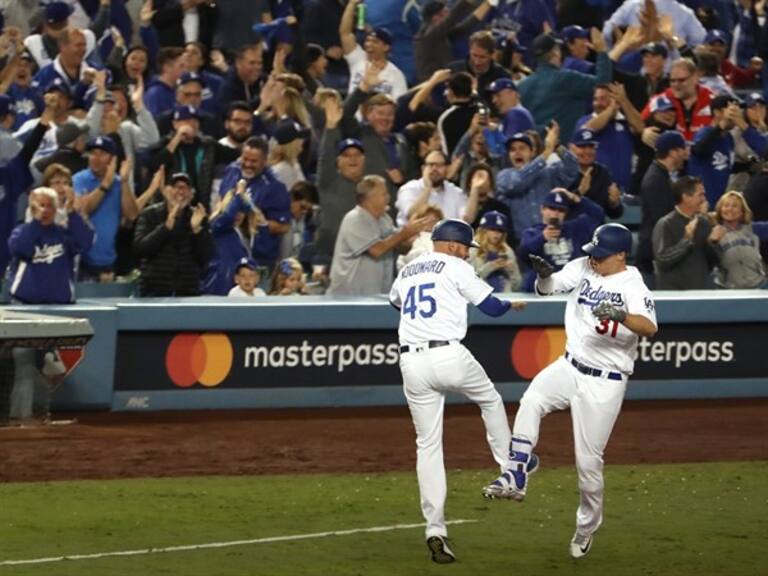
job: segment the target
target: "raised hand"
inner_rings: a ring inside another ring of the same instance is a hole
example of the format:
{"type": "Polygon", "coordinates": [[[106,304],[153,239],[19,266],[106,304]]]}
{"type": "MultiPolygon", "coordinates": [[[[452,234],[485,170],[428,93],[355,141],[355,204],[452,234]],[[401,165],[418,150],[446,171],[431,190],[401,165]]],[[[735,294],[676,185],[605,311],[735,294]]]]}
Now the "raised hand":
{"type": "Polygon", "coordinates": [[[144,81],[142,76],[138,75],[136,79],[136,84],[133,91],[131,95],[131,103],[135,111],[138,112],[143,109],[144,105],[143,101],[144,93],[144,81]]]}
{"type": "Polygon", "coordinates": [[[206,215],[206,209],[202,203],[198,203],[193,209],[190,221],[190,226],[194,234],[198,232],[202,229],[202,223],[206,215]]]}
{"type": "Polygon", "coordinates": [[[131,159],[127,158],[120,165],[119,175],[122,182],[128,182],[130,178],[132,172],[133,166],[131,159]]]}
{"type": "Polygon", "coordinates": [[[102,186],[107,189],[111,188],[117,171],[117,157],[113,156],[108,166],[105,174],[102,180],[102,186]]]}
{"type": "Polygon", "coordinates": [[[339,101],[334,98],[327,98],[323,104],[324,113],[325,113],[326,122],[325,129],[331,129],[336,128],[339,124],[343,116],[343,109],[339,101]]]}
{"type": "Polygon", "coordinates": [[[533,254],[529,254],[529,258],[531,262],[532,267],[538,276],[540,278],[545,279],[551,276],[555,272],[554,268],[548,261],[541,257],[537,255],[533,254]]]}
{"type": "Polygon", "coordinates": [[[626,312],[614,306],[604,299],[603,301],[593,307],[592,313],[597,319],[602,321],[607,320],[612,320],[622,323],[626,318],[626,312]]]}

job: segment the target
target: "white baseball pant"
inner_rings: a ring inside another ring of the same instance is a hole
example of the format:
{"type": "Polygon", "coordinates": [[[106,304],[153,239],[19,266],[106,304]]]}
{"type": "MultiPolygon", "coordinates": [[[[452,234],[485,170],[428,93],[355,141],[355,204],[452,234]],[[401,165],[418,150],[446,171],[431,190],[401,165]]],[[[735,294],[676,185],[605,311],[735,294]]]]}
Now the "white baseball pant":
{"type": "MultiPolygon", "coordinates": [[[[626,377],[621,381],[581,374],[565,357],[561,357],[540,372],[533,380],[523,396],[514,423],[513,436],[527,439],[531,442],[530,451],[537,445],[541,418],[552,412],[570,407],[573,427],[576,466],[581,497],[577,515],[577,530],[583,534],[593,534],[602,523],[604,483],[603,476],[603,454],[621,407],[626,387],[626,377]]],[[[519,444],[512,449],[525,450],[525,445],[519,444]]]]}
{"type": "Polygon", "coordinates": [[[401,354],[400,365],[403,378],[404,390],[416,431],[417,459],[417,474],[419,485],[422,512],[427,524],[426,537],[448,535],[443,514],[447,492],[446,479],[443,457],[443,419],[445,392],[460,392],[480,407],[486,430],[487,440],[494,458],[502,470],[506,464],[511,436],[505,408],[502,399],[480,364],[464,346],[457,342],[446,346],[401,354]]]}

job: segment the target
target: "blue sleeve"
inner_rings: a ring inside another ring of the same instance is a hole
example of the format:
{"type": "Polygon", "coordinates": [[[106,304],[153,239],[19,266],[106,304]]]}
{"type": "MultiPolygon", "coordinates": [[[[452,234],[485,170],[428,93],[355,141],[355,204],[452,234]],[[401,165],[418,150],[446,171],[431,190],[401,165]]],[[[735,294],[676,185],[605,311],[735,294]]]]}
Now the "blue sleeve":
{"type": "Polygon", "coordinates": [[[506,196],[511,198],[524,196],[530,191],[529,187],[532,182],[546,167],[545,159],[539,156],[518,172],[513,169],[506,169],[501,171],[497,177],[497,189],[506,196]]]}
{"type": "Polygon", "coordinates": [[[490,294],[477,306],[483,313],[489,316],[496,317],[502,316],[504,314],[510,309],[511,305],[509,301],[503,301],[490,294]]]}
{"type": "Polygon", "coordinates": [[[238,213],[244,210],[243,199],[238,195],[234,195],[231,202],[227,206],[218,216],[211,221],[210,226],[212,234],[216,235],[222,232],[229,231],[234,227],[235,219],[238,213]]]}
{"type": "Polygon", "coordinates": [[[150,64],[150,70],[155,69],[153,64],[156,60],[156,57],[160,47],[158,35],[154,26],[151,24],[148,26],[144,26],[140,27],[139,32],[141,40],[148,53],[148,61],[150,64]]]}
{"type": "Polygon", "coordinates": [[[69,245],[74,254],[82,254],[91,248],[95,238],[95,231],[83,219],[77,212],[72,212],[69,216],[68,221],[67,234],[69,238],[69,245]]]}
{"type": "Polygon", "coordinates": [[[553,188],[557,186],[567,187],[570,183],[574,181],[579,174],[579,167],[577,159],[570,151],[566,150],[562,157],[560,162],[547,168],[552,179],[553,183],[553,188]]]}
{"type": "Polygon", "coordinates": [[[35,244],[41,233],[43,227],[35,219],[31,222],[17,226],[12,232],[8,241],[8,245],[11,255],[22,260],[31,260],[35,252],[35,244]]]}
{"type": "Polygon", "coordinates": [[[768,151],[768,138],[760,133],[754,128],[750,126],[748,129],[743,132],[744,139],[750,148],[760,157],[765,157],[766,151],[768,151]]]}
{"type": "Polygon", "coordinates": [[[585,216],[599,224],[602,224],[605,220],[605,210],[599,205],[587,197],[582,197],[581,201],[576,206],[579,211],[585,216]]]}
{"type": "Polygon", "coordinates": [[[545,240],[543,234],[544,226],[536,225],[525,230],[522,235],[520,243],[519,252],[523,261],[527,263],[531,262],[528,255],[532,253],[540,256],[544,256],[543,251],[545,240]]]}

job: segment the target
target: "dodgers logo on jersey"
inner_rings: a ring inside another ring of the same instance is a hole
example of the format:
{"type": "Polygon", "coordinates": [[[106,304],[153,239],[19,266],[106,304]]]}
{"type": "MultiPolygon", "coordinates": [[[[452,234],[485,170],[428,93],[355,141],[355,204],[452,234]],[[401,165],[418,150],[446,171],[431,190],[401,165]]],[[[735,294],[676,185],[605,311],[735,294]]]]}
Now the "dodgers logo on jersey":
{"type": "Polygon", "coordinates": [[[599,286],[593,288],[588,279],[583,279],[579,291],[578,303],[593,307],[603,301],[608,301],[613,305],[619,307],[624,307],[624,302],[621,293],[608,291],[599,286]]]}
{"type": "Polygon", "coordinates": [[[655,309],[655,305],[653,301],[648,297],[644,297],[644,305],[646,309],[649,313],[652,313],[655,309]]]}

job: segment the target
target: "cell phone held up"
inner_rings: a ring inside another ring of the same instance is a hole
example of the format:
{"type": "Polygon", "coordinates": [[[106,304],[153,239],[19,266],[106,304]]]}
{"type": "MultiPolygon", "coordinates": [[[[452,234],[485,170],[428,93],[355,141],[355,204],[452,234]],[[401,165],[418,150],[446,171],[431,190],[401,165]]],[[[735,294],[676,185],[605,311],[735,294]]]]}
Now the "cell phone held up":
{"type": "Polygon", "coordinates": [[[548,218],[547,225],[551,227],[559,230],[561,227],[561,223],[559,219],[555,217],[551,218],[548,218]]]}
{"type": "Polygon", "coordinates": [[[477,104],[477,111],[479,118],[480,125],[487,126],[489,122],[490,112],[488,107],[482,103],[477,104]]]}

